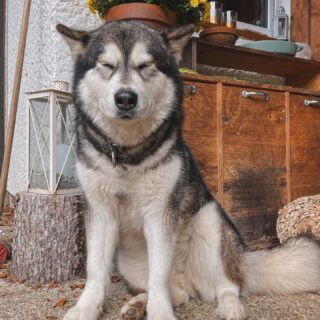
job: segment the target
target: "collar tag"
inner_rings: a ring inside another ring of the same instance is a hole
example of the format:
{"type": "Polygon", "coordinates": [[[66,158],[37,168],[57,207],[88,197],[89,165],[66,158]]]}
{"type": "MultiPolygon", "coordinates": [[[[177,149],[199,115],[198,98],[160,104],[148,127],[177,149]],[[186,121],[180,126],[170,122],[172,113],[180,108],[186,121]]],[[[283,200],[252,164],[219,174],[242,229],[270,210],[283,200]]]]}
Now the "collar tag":
{"type": "Polygon", "coordinates": [[[116,167],[117,163],[117,153],[118,149],[117,146],[118,148],[117,144],[111,144],[111,158],[113,167],[116,167]]]}

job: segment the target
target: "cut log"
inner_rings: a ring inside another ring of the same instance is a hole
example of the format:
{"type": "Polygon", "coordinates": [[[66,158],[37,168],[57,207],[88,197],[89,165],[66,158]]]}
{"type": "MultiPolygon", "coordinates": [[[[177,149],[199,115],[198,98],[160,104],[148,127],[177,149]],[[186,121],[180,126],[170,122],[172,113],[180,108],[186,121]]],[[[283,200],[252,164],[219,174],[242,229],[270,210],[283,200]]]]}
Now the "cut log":
{"type": "Polygon", "coordinates": [[[16,200],[16,207],[15,224],[13,244],[13,258],[11,270],[12,275],[19,281],[31,283],[38,283],[61,282],[78,278],[84,275],[85,265],[85,240],[84,219],[85,211],[83,194],[46,195],[24,192],[18,194],[16,200]]]}
{"type": "Polygon", "coordinates": [[[288,239],[300,235],[307,235],[319,240],[320,240],[320,195],[316,195],[314,196],[310,196],[304,197],[297,199],[289,204],[279,211],[279,215],[277,223],[277,233],[281,243],[282,243],[288,239]]]}

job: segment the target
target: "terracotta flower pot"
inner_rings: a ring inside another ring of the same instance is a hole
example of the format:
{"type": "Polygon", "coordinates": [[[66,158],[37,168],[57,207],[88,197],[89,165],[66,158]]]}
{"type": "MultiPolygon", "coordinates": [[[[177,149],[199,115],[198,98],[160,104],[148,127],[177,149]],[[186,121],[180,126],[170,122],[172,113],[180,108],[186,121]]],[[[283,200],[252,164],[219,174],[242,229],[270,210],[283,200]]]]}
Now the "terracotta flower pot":
{"type": "Polygon", "coordinates": [[[149,26],[155,29],[160,29],[164,27],[173,27],[177,26],[177,18],[175,13],[171,10],[167,11],[163,10],[159,5],[142,3],[129,3],[115,6],[108,10],[105,18],[107,22],[118,20],[139,20],[149,26]]]}

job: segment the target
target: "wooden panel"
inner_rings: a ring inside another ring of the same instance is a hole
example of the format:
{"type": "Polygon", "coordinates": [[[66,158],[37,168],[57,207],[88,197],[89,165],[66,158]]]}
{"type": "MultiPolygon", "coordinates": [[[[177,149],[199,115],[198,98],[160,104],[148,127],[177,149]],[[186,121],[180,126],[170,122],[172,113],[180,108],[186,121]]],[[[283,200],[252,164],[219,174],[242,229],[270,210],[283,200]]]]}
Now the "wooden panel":
{"type": "Polygon", "coordinates": [[[291,192],[292,200],[302,196],[318,194],[320,193],[320,108],[317,108],[304,105],[304,99],[319,100],[319,98],[311,97],[300,95],[290,95],[290,114],[291,150],[291,192]]]}
{"type": "Polygon", "coordinates": [[[317,88],[314,81],[318,73],[320,75],[320,62],[316,61],[291,57],[274,53],[265,52],[237,46],[230,46],[218,44],[200,39],[195,41],[197,48],[196,62],[192,64],[202,64],[212,66],[236,69],[266,74],[270,74],[287,78],[286,79],[286,85],[298,86],[309,89],[310,82],[312,82],[312,89],[317,88]],[[294,80],[299,75],[299,81],[294,80]]]}
{"type": "Polygon", "coordinates": [[[286,183],[286,133],[285,94],[271,91],[263,91],[269,94],[271,100],[267,101],[242,97],[242,90],[247,88],[224,86],[222,95],[223,113],[223,124],[224,190],[224,207],[239,230],[244,240],[248,245],[263,244],[269,245],[277,241],[275,224],[278,210],[284,206],[287,200],[286,183]]]}
{"type": "Polygon", "coordinates": [[[291,0],[291,39],[292,41],[309,43],[310,39],[310,23],[309,25],[310,19],[310,0],[291,0]]]}
{"type": "Polygon", "coordinates": [[[311,7],[310,20],[310,44],[312,51],[313,55],[313,59],[318,60],[320,60],[320,39],[319,35],[320,17],[320,1],[318,0],[310,0],[311,7]]]}
{"type": "Polygon", "coordinates": [[[186,89],[184,100],[185,115],[184,134],[185,139],[188,144],[189,145],[202,174],[211,191],[215,195],[217,195],[218,185],[217,162],[217,128],[216,105],[216,94],[217,90],[216,85],[208,83],[190,82],[185,84],[191,84],[195,86],[197,90],[197,94],[190,94],[186,89]]]}

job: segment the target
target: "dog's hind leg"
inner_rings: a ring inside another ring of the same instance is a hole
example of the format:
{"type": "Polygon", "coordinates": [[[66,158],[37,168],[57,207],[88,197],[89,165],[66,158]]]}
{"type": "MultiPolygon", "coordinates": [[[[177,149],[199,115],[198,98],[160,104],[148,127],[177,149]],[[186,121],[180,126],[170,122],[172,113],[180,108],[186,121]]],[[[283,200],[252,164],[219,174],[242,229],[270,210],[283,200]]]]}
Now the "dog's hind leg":
{"type": "Polygon", "coordinates": [[[130,299],[122,308],[121,313],[122,319],[129,320],[139,320],[144,319],[146,313],[147,297],[147,293],[142,293],[130,299]]]}
{"type": "Polygon", "coordinates": [[[213,303],[217,298],[218,302],[218,312],[221,318],[229,320],[241,320],[245,318],[244,309],[240,301],[239,296],[241,282],[239,276],[236,264],[240,265],[240,261],[237,261],[238,255],[236,239],[231,238],[227,239],[225,237],[234,237],[234,231],[229,229],[230,227],[223,220],[219,212],[220,209],[218,205],[213,202],[201,208],[194,220],[193,225],[193,232],[191,244],[191,252],[188,270],[190,279],[204,301],[213,303]]]}

